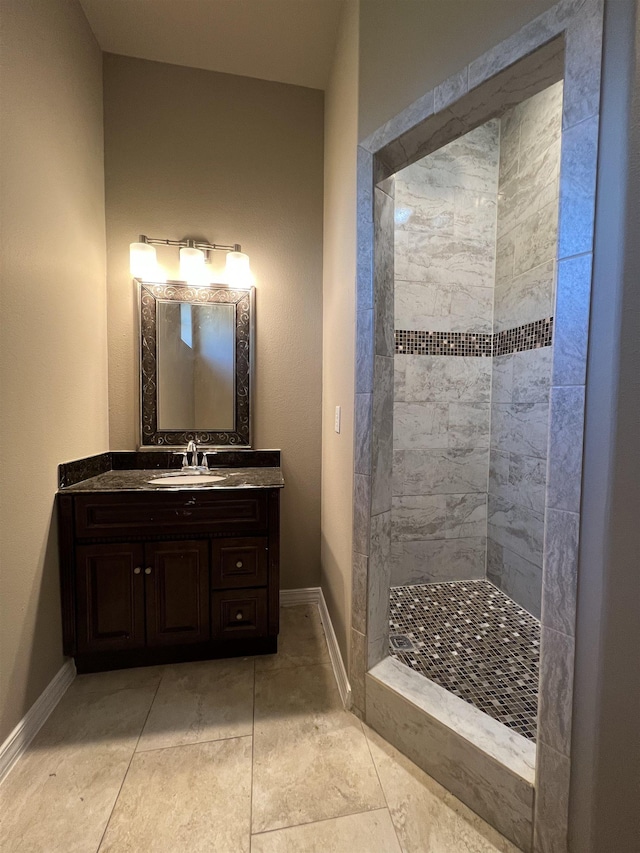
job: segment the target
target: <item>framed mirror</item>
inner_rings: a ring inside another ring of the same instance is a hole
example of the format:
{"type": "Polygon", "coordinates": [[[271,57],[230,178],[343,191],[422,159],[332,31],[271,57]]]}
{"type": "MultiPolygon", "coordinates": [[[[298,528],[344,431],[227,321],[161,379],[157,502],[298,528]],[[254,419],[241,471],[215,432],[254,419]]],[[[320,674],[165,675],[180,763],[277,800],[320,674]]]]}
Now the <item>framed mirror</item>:
{"type": "Polygon", "coordinates": [[[139,342],[140,376],[140,449],[184,446],[193,438],[200,446],[251,448],[251,402],[254,337],[255,289],[234,289],[220,285],[195,287],[179,281],[162,284],[138,281],[140,329],[139,342]]]}

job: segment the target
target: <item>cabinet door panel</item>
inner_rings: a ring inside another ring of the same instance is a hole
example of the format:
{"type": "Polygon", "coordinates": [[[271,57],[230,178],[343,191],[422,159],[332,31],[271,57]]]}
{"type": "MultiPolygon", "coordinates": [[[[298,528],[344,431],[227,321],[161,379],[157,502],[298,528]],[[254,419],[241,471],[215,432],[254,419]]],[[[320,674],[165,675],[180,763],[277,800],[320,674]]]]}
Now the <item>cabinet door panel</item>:
{"type": "Polygon", "coordinates": [[[143,549],[140,544],[120,544],[101,544],[89,546],[80,546],[76,549],[77,569],[77,632],[79,652],[91,652],[133,649],[145,646],[144,611],[143,549]]]}
{"type": "Polygon", "coordinates": [[[203,642],[209,640],[209,544],[205,541],[170,542],[148,543],[145,547],[146,616],[147,620],[147,646],[157,646],[203,642]]]}

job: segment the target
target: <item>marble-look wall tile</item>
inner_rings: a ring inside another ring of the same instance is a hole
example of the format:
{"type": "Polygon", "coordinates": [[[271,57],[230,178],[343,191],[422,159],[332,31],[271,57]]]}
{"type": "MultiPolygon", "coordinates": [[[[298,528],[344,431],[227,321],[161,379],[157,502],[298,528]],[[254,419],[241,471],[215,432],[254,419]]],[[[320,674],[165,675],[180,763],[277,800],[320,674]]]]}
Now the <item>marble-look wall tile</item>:
{"type": "Polygon", "coordinates": [[[375,355],[375,361],[371,450],[372,463],[371,478],[371,494],[372,515],[391,510],[392,482],[393,425],[393,406],[394,358],[375,355]]]}
{"type": "Polygon", "coordinates": [[[357,155],[357,310],[362,310],[373,307],[373,255],[374,251],[373,230],[373,158],[370,152],[358,145],[357,155]]]}
{"type": "MultiPolygon", "coordinates": [[[[449,444],[449,404],[425,402],[417,403],[408,403],[396,401],[394,405],[393,440],[395,450],[438,448],[446,448],[449,444]]],[[[404,359],[397,358],[396,362],[404,359]]]]}
{"type": "Polygon", "coordinates": [[[349,677],[352,693],[352,699],[353,709],[363,714],[365,710],[365,684],[366,662],[366,636],[352,627],[351,632],[351,659],[349,673],[349,677]]]}
{"type": "MultiPolygon", "coordinates": [[[[561,137],[563,94],[564,86],[563,81],[559,81],[516,107],[513,112],[520,127],[520,155],[528,160],[533,160],[545,150],[559,142],[561,137]]],[[[560,167],[557,162],[556,170],[560,167]]]]}
{"type": "Polygon", "coordinates": [[[367,668],[373,666],[388,655],[389,613],[389,591],[391,583],[391,510],[371,517],[371,527],[369,568],[367,581],[368,607],[367,638],[367,668]]]}
{"type": "Polygon", "coordinates": [[[511,771],[473,744],[371,675],[366,675],[366,717],[368,725],[403,752],[410,759],[516,844],[521,850],[530,850],[531,823],[533,803],[532,785],[511,771]]]}
{"type": "Polygon", "coordinates": [[[418,282],[397,280],[395,286],[394,313],[396,329],[465,332],[469,331],[490,333],[492,330],[493,288],[463,284],[457,281],[443,282],[418,282]]]}
{"type": "Polygon", "coordinates": [[[573,686],[574,639],[542,625],[541,638],[541,662],[539,696],[539,716],[538,733],[539,739],[559,753],[570,756],[573,686]]]}
{"type": "Polygon", "coordinates": [[[558,753],[546,744],[539,741],[537,745],[536,766],[536,785],[534,839],[534,853],[568,853],[568,824],[570,769],[570,760],[565,756],[558,753]]]}
{"type": "MultiPolygon", "coordinates": [[[[534,213],[551,203],[557,203],[558,191],[558,179],[560,156],[560,140],[556,139],[535,157],[527,153],[520,158],[517,173],[512,173],[510,178],[501,184],[498,199],[498,214],[497,233],[500,237],[521,224],[534,213]]],[[[558,111],[558,126],[560,126],[560,115],[558,111]]]]}
{"type": "Polygon", "coordinates": [[[548,404],[550,391],[552,366],[554,351],[552,347],[542,347],[540,348],[512,354],[513,375],[512,394],[512,402],[517,404],[522,403],[543,403],[548,404]]]}
{"type": "Polygon", "coordinates": [[[374,319],[374,313],[372,309],[358,310],[356,316],[356,366],[355,387],[356,393],[371,393],[373,389],[374,355],[373,325],[374,319]]]}
{"type": "Polygon", "coordinates": [[[583,434],[585,395],[584,386],[552,388],[551,398],[549,453],[547,495],[547,506],[551,508],[579,512],[581,491],[583,434]]]}
{"type": "Polygon", "coordinates": [[[434,111],[437,112],[447,107],[468,92],[468,70],[466,66],[465,68],[450,77],[434,89],[434,111]]]}
{"type": "Polygon", "coordinates": [[[541,611],[542,571],[540,566],[530,562],[509,549],[501,546],[490,537],[487,540],[487,578],[496,586],[532,615],[539,620],[541,611]]]}
{"type": "Polygon", "coordinates": [[[488,536],[503,547],[513,551],[536,565],[542,566],[544,527],[544,514],[512,503],[494,495],[488,494],[488,536]]]}
{"type": "Polygon", "coordinates": [[[380,190],[390,197],[391,199],[395,199],[395,174],[376,182],[376,188],[380,190]]]}
{"type": "Polygon", "coordinates": [[[455,188],[454,193],[454,237],[461,242],[470,241],[474,243],[481,243],[485,246],[486,250],[495,256],[497,193],[495,187],[491,193],[484,193],[464,188],[455,188]]]}
{"type": "Polygon", "coordinates": [[[508,501],[543,513],[545,508],[546,472],[546,460],[539,458],[506,453],[492,449],[490,456],[489,479],[489,493],[508,501]]]}
{"type": "MultiPolygon", "coordinates": [[[[494,331],[499,332],[542,319],[553,315],[555,264],[552,258],[517,276],[506,275],[496,281],[494,309],[494,331]]],[[[515,241],[510,246],[515,252],[515,241]]],[[[514,234],[511,240],[515,240],[514,234]]]]}
{"type": "Polygon", "coordinates": [[[456,494],[486,491],[488,474],[488,451],[483,448],[463,448],[459,449],[405,450],[404,465],[403,495],[434,494],[456,494]]]}
{"type": "Polygon", "coordinates": [[[406,380],[406,360],[403,358],[394,358],[394,401],[404,402],[406,397],[405,378],[406,380]]]}
{"type": "Polygon", "coordinates": [[[368,557],[353,551],[352,558],[352,628],[358,631],[362,634],[366,634],[367,616],[367,587],[368,557]]]}
{"type": "Polygon", "coordinates": [[[513,388],[513,361],[514,353],[501,356],[494,356],[492,359],[492,375],[491,398],[492,404],[500,403],[507,404],[512,402],[513,388]]]}
{"type": "Polygon", "coordinates": [[[468,240],[461,240],[443,235],[417,231],[397,231],[395,243],[395,274],[398,280],[447,284],[453,281],[464,285],[480,287],[491,287],[494,275],[495,256],[491,248],[481,244],[475,244],[468,240]]]}
{"type": "Polygon", "coordinates": [[[495,286],[497,288],[506,282],[510,282],[514,275],[515,249],[515,231],[511,231],[496,240],[495,286]]]}
{"type": "Polygon", "coordinates": [[[492,405],[491,428],[491,447],[496,450],[541,458],[545,458],[547,453],[547,441],[549,414],[548,403],[515,403],[509,404],[497,403],[492,405]]]}
{"type": "Polygon", "coordinates": [[[567,29],[565,50],[566,54],[565,86],[566,90],[563,121],[564,127],[569,128],[586,118],[594,115],[599,110],[604,0],[588,0],[580,4],[579,13],[574,16],[567,29]]]}
{"type": "Polygon", "coordinates": [[[400,496],[404,494],[404,475],[405,467],[404,463],[405,459],[405,455],[407,451],[394,449],[393,454],[392,481],[392,493],[393,497],[400,496]]]}
{"type": "Polygon", "coordinates": [[[402,171],[396,183],[397,188],[394,219],[396,231],[418,231],[450,237],[454,237],[454,204],[455,192],[454,188],[440,183],[437,179],[438,173],[433,170],[427,171],[416,164],[402,171]]]}
{"type": "Polygon", "coordinates": [[[578,514],[548,509],[545,518],[545,545],[544,582],[542,608],[542,622],[545,626],[569,636],[574,636],[575,632],[579,530],[580,518],[578,514]]]}
{"type": "Polygon", "coordinates": [[[448,444],[449,448],[466,449],[484,449],[489,447],[490,405],[484,402],[473,403],[467,402],[453,402],[448,404],[448,444]]]}
{"type": "Polygon", "coordinates": [[[553,385],[583,385],[586,380],[586,368],[592,268],[592,255],[588,254],[558,262],[557,292],[554,327],[553,385]]]}
{"type": "Polygon", "coordinates": [[[387,194],[376,188],[374,192],[374,298],[375,354],[392,357],[394,352],[394,202],[387,194]]]}
{"type": "Polygon", "coordinates": [[[595,208],[595,193],[597,164],[598,116],[594,116],[563,132],[563,139],[560,190],[560,216],[558,242],[558,257],[563,258],[592,251],[595,208]]]}
{"type": "Polygon", "coordinates": [[[409,402],[489,402],[491,386],[491,359],[468,357],[414,356],[402,356],[406,362],[405,375],[405,399],[409,402]]]}
{"type": "Polygon", "coordinates": [[[371,470],[371,446],[372,416],[372,401],[373,395],[369,393],[357,393],[355,397],[354,442],[354,469],[356,473],[369,474],[371,470]]]}
{"type": "Polygon", "coordinates": [[[558,230],[558,203],[554,200],[529,217],[514,229],[515,248],[514,261],[514,275],[517,276],[543,263],[555,256],[558,230]]]}
{"type": "MultiPolygon", "coordinates": [[[[432,89],[411,104],[400,113],[393,117],[366,138],[361,144],[363,148],[374,153],[381,152],[388,144],[407,131],[433,114],[434,110],[434,93],[432,89]]],[[[390,172],[397,171],[393,167],[390,172]]]]}
{"type": "Polygon", "coordinates": [[[392,542],[421,541],[432,539],[480,537],[485,536],[487,520],[486,494],[482,493],[453,495],[421,495],[394,497],[392,509],[392,542]]]}
{"type": "Polygon", "coordinates": [[[485,536],[454,539],[437,539],[403,542],[401,560],[394,564],[394,573],[391,579],[392,586],[459,580],[479,579],[485,577],[486,541],[485,536]]]}
{"type": "Polygon", "coordinates": [[[355,473],[354,478],[353,523],[353,547],[356,552],[367,555],[369,551],[370,518],[371,508],[371,481],[369,476],[355,473]]]}

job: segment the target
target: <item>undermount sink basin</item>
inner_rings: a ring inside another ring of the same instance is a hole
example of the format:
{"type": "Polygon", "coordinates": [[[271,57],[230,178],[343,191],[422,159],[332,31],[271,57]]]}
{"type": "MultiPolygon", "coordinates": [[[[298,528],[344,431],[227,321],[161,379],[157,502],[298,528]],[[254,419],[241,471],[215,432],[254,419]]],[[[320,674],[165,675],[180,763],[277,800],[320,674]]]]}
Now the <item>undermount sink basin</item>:
{"type": "Polygon", "coordinates": [[[154,485],[163,486],[176,487],[186,485],[201,485],[214,483],[225,479],[225,476],[198,474],[181,474],[179,473],[160,476],[152,479],[146,482],[154,485]]]}

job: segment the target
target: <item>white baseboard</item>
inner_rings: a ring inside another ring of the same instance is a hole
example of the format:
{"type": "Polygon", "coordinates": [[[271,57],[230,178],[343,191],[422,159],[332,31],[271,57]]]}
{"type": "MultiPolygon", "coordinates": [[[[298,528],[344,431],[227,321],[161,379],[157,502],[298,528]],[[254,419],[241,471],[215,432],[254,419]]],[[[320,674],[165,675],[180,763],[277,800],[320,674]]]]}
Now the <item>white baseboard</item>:
{"type": "Polygon", "coordinates": [[[0,747],[0,783],[4,780],[52,712],[76,676],[75,662],[70,658],[60,669],[36,701],[0,747]]]}
{"type": "Polygon", "coordinates": [[[345,667],[323,593],[320,587],[280,590],[280,603],[282,607],[304,604],[312,604],[318,607],[327,643],[327,647],[337,686],[345,709],[351,708],[351,689],[345,667]]]}

